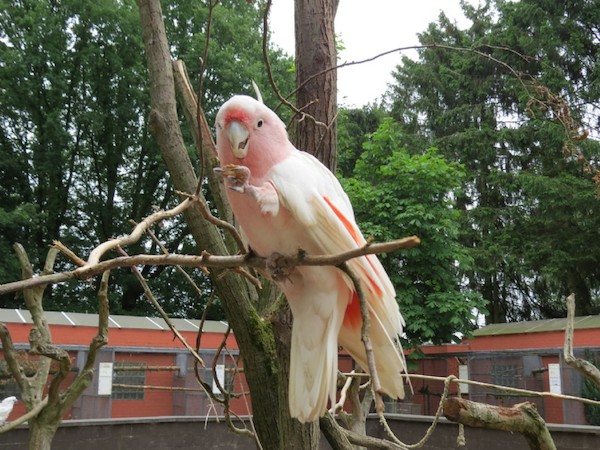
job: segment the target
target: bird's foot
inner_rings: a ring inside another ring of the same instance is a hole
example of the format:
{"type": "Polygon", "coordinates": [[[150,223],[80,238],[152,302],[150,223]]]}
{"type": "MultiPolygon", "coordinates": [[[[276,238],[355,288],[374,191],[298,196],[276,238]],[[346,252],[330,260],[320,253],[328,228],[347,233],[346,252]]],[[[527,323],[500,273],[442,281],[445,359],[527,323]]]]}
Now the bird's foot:
{"type": "Polygon", "coordinates": [[[270,276],[273,280],[278,282],[289,281],[291,282],[291,276],[296,270],[296,266],[293,259],[279,253],[275,252],[268,257],[266,263],[266,268],[270,276]]]}
{"type": "Polygon", "coordinates": [[[214,168],[213,171],[224,178],[226,187],[240,193],[244,193],[253,187],[249,185],[248,181],[250,177],[250,169],[245,166],[229,164],[222,168],[218,167],[214,168]]]}

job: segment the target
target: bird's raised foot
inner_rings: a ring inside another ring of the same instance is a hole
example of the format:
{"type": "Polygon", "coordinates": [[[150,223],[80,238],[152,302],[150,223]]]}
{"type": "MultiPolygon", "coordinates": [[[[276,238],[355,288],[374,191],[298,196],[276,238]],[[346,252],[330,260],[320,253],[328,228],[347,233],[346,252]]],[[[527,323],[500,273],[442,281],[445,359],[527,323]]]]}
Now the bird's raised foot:
{"type": "Polygon", "coordinates": [[[237,192],[244,193],[249,186],[248,181],[250,177],[250,170],[248,167],[239,165],[230,164],[223,167],[216,167],[212,170],[217,174],[220,175],[224,178],[226,187],[237,192]]]}

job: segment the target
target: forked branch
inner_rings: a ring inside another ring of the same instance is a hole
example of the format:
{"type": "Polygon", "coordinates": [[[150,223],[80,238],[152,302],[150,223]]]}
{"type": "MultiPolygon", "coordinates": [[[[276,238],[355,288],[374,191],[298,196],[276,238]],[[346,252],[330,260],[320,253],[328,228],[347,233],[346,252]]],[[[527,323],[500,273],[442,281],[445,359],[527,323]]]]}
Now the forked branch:
{"type": "Polygon", "coordinates": [[[534,404],[529,402],[521,403],[510,407],[495,406],[471,401],[460,398],[453,397],[444,401],[444,416],[451,421],[474,427],[500,430],[523,434],[531,450],[557,450],[544,421],[539,414],[534,404]]]}
{"type": "Polygon", "coordinates": [[[593,364],[587,360],[576,358],[573,352],[574,319],[575,317],[575,295],[572,294],[567,297],[567,323],[565,333],[564,349],[563,351],[565,362],[569,365],[574,368],[584,376],[592,381],[600,388],[600,370],[593,364]]]}

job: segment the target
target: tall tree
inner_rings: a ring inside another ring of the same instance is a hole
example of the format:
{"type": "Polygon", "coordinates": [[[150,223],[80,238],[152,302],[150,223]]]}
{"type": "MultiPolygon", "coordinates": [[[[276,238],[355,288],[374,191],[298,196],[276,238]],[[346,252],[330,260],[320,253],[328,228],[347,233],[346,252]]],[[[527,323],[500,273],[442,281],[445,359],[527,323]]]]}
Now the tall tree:
{"type": "Polygon", "coordinates": [[[307,120],[302,120],[296,123],[295,143],[297,147],[315,156],[334,172],[337,160],[336,114],[337,110],[337,70],[328,70],[335,67],[337,59],[334,25],[339,0],[325,0],[317,1],[295,0],[296,78],[298,88],[296,102],[299,109],[307,115],[307,120]]]}
{"type": "MultiPolygon", "coordinates": [[[[488,322],[525,319],[563,314],[563,308],[556,302],[570,291],[576,291],[583,297],[579,313],[593,313],[598,308],[595,299],[598,282],[596,252],[582,249],[581,242],[597,242],[595,236],[598,202],[593,200],[594,186],[584,167],[572,155],[562,156],[566,144],[572,143],[573,133],[569,120],[583,119],[592,106],[589,102],[594,87],[575,73],[577,67],[592,75],[599,41],[587,32],[598,27],[590,21],[594,16],[584,1],[579,4],[587,14],[575,16],[572,5],[560,4],[547,9],[545,1],[528,0],[520,2],[496,2],[496,10],[489,1],[478,9],[465,5],[465,13],[472,23],[468,29],[461,30],[443,15],[420,36],[422,44],[439,44],[461,50],[427,48],[420,50],[418,62],[404,58],[395,75],[396,83],[390,94],[394,116],[406,127],[415,129],[440,149],[448,158],[464,165],[467,175],[462,195],[457,203],[462,210],[462,241],[471,248],[475,269],[465,273],[474,289],[478,290],[489,303],[488,322]],[[572,106],[569,116],[557,117],[552,104],[560,94],[572,106]],[[573,217],[579,214],[589,220],[584,231],[573,217]],[[578,51],[584,63],[575,63],[578,51]],[[573,40],[563,39],[567,29],[573,40]],[[566,203],[579,209],[564,210],[566,203]]],[[[598,142],[591,141],[579,147],[593,160],[598,152],[598,142]]]]}
{"type": "Polygon", "coordinates": [[[401,311],[406,321],[406,335],[413,345],[428,342],[436,343],[457,341],[473,329],[477,319],[476,314],[485,311],[481,296],[462,286],[462,272],[472,269],[472,260],[458,240],[460,223],[458,211],[452,207],[465,175],[459,164],[447,162],[434,147],[411,155],[403,145],[404,136],[398,124],[388,118],[383,120],[377,131],[369,135],[364,144],[364,149],[356,163],[352,177],[343,179],[344,185],[353,203],[357,219],[367,235],[371,235],[378,241],[391,241],[399,236],[418,235],[421,240],[420,246],[405,253],[382,255],[381,259],[396,289],[401,311]]]}
{"type": "MultiPolygon", "coordinates": [[[[2,177],[0,205],[0,247],[9,254],[13,242],[28,242],[30,258],[37,264],[51,240],[58,239],[78,254],[85,255],[97,244],[129,230],[128,220],[139,221],[157,208],[165,208],[178,200],[149,129],[146,110],[148,91],[138,12],[133,1],[118,2],[107,0],[86,4],[70,0],[58,4],[33,0],[26,3],[7,1],[0,12],[0,84],[3,94],[0,100],[0,173],[2,177]]],[[[262,48],[261,17],[256,7],[240,2],[228,2],[216,9],[210,52],[210,65],[204,80],[204,91],[209,113],[230,94],[247,88],[251,78],[264,86],[268,83],[259,58],[262,48]],[[243,24],[252,31],[240,34],[235,32],[243,24]],[[235,43],[237,58],[228,58],[235,43]]],[[[192,74],[198,75],[205,39],[199,24],[205,22],[208,12],[206,3],[166,1],[166,21],[174,37],[171,43],[175,55],[184,57],[192,74]]],[[[204,294],[201,298],[173,270],[146,265],[142,273],[172,315],[199,314],[211,290],[207,278],[199,271],[191,272],[204,294]]],[[[142,289],[132,275],[122,272],[114,275],[115,288],[110,297],[112,313],[149,314],[152,307],[143,300],[142,289]]],[[[97,306],[93,292],[76,285],[49,287],[45,305],[49,310],[94,311],[97,306]]],[[[185,251],[193,246],[186,223],[180,219],[153,231],[170,251],[185,251]]],[[[272,67],[284,90],[290,90],[294,80],[287,71],[292,61],[278,50],[271,53],[272,67]]],[[[0,282],[18,278],[19,269],[10,257],[0,263],[0,282]]],[[[11,297],[2,301],[16,306],[22,300],[11,297]]],[[[198,155],[190,148],[193,165],[198,166],[198,155]]],[[[156,244],[149,241],[141,244],[153,252],[156,244]]],[[[64,267],[62,261],[57,261],[58,270],[64,267]]]]}
{"type": "MultiPolygon", "coordinates": [[[[257,292],[256,287],[234,273],[215,270],[211,275],[216,292],[221,300],[228,320],[236,334],[236,339],[243,355],[245,373],[252,395],[253,420],[258,439],[263,448],[317,448],[320,434],[317,424],[302,424],[290,417],[287,398],[289,361],[290,317],[285,304],[267,290],[257,292]]],[[[151,129],[161,149],[162,156],[177,189],[186,192],[194,192],[198,181],[185,145],[178,121],[172,70],[170,47],[167,40],[160,3],[156,0],[138,0],[149,71],[149,83],[151,87],[151,129]]],[[[214,254],[223,254],[238,251],[234,248],[227,249],[226,243],[218,229],[202,217],[197,210],[189,210],[185,218],[199,251],[205,249],[214,254]]],[[[222,191],[212,191],[213,196],[220,196],[222,191]]]]}

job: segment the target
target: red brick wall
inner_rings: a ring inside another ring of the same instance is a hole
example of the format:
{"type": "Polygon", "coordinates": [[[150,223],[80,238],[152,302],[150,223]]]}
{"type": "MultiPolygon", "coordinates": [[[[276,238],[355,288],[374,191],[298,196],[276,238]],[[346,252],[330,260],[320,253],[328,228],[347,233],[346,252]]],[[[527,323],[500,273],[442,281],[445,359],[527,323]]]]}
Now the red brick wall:
{"type": "MultiPolygon", "coordinates": [[[[112,399],[112,412],[111,416],[114,418],[129,417],[141,417],[164,416],[173,415],[173,392],[169,390],[164,390],[144,389],[144,399],[136,400],[112,399]]],[[[175,354],[145,353],[121,353],[117,352],[115,355],[115,362],[142,362],[149,366],[175,366],[175,354]]],[[[169,387],[174,385],[174,372],[170,371],[147,371],[146,376],[145,385],[152,386],[169,387]]]]}

